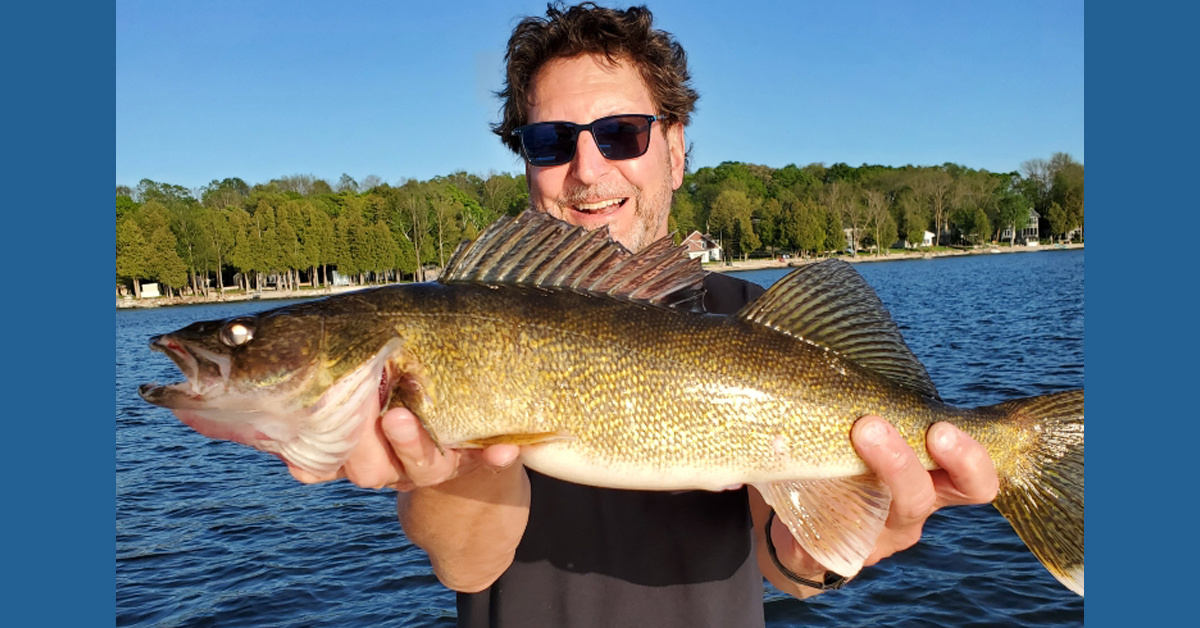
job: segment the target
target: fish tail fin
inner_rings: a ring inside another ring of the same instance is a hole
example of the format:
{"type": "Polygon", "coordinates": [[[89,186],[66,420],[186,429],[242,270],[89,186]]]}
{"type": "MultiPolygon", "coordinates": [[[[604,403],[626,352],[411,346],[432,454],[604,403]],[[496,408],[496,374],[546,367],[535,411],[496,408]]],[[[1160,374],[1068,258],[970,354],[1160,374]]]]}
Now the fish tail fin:
{"type": "Polygon", "coordinates": [[[1000,488],[993,504],[1010,523],[1018,535],[1049,571],[1068,588],[1082,596],[1084,592],[1084,391],[1080,389],[1001,403],[993,407],[1005,413],[1008,422],[1019,427],[1023,444],[1007,461],[993,458],[1000,473],[1000,488]]]}

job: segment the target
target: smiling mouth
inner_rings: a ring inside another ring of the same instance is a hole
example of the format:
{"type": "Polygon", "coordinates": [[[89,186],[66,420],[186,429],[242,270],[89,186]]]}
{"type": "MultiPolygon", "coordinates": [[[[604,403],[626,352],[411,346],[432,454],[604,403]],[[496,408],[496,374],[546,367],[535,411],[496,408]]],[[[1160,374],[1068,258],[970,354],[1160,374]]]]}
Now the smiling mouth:
{"type": "Polygon", "coordinates": [[[593,202],[583,202],[574,204],[569,207],[577,212],[594,215],[602,215],[614,212],[624,206],[628,199],[626,198],[614,198],[593,202]]]}

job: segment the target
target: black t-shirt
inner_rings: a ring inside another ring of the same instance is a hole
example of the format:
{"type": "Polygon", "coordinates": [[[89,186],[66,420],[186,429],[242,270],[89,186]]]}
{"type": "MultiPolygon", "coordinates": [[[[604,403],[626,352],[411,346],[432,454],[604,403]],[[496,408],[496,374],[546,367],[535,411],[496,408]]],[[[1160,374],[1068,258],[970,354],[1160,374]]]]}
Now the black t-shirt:
{"type": "MultiPolygon", "coordinates": [[[[530,517],[512,564],[489,589],[473,594],[457,594],[458,626],[475,628],[544,627],[633,627],[679,628],[763,626],[763,580],[755,560],[747,489],[721,492],[694,491],[664,492],[606,489],[569,483],[528,470],[531,487],[530,517]]],[[[711,313],[731,314],[763,292],[761,286],[712,272],[705,280],[704,308],[711,313]]]]}

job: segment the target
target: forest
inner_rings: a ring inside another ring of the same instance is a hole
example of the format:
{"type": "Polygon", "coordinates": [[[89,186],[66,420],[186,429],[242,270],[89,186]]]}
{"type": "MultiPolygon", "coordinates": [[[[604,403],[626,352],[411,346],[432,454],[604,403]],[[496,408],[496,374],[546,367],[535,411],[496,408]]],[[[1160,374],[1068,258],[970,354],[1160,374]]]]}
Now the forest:
{"type": "MultiPolygon", "coordinates": [[[[143,282],[157,282],[163,295],[211,295],[215,292],[330,286],[336,277],[355,285],[425,279],[428,271],[441,268],[463,239],[471,239],[502,214],[516,215],[529,205],[525,176],[492,172],[485,177],[459,172],[426,180],[404,179],[392,186],[373,174],[359,182],[346,173],[334,184],[310,175],[292,175],[251,186],[238,177],[215,180],[198,189],[144,179],[134,187],[116,185],[116,293],[140,297],[143,282]]],[[[922,242],[925,231],[935,234],[933,247],[978,245],[1007,239],[1013,245],[1017,232],[1029,226],[1031,208],[1037,212],[1041,240],[1082,239],[1084,220],[1084,166],[1066,153],[1056,153],[1049,158],[1024,161],[1018,172],[994,173],[949,163],[938,166],[849,166],[845,164],[772,167],[731,161],[688,172],[672,203],[669,226],[677,242],[696,229],[720,241],[728,257],[775,256],[784,252],[800,257],[887,252],[890,247],[922,242]]]]}

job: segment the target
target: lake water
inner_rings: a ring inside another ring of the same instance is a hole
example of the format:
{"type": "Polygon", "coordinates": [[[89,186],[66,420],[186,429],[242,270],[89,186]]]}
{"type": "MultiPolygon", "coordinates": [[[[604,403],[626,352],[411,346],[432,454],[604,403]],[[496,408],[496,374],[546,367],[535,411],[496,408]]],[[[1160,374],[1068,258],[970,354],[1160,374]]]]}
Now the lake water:
{"type": "MultiPolygon", "coordinates": [[[[454,596],[435,581],[424,553],[407,542],[396,523],[393,492],[358,489],[345,481],[308,487],[295,482],[276,458],[236,444],[208,440],[181,424],[168,411],[145,404],[135,392],[139,383],[178,381],[178,371],[166,357],[148,350],[147,338],[199,320],[232,316],[285,304],[279,301],[116,311],[116,626],[366,627],[455,625],[454,596]]],[[[1084,251],[1070,250],[862,264],[855,267],[877,291],[947,402],[968,407],[1084,386],[1084,251]]],[[[990,505],[944,509],[928,520],[921,543],[863,572],[849,587],[802,603],[765,586],[767,626],[1082,626],[1084,602],[1051,577],[990,505]]],[[[785,269],[737,273],[766,286],[785,275],[785,269]]]]}

